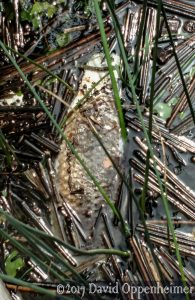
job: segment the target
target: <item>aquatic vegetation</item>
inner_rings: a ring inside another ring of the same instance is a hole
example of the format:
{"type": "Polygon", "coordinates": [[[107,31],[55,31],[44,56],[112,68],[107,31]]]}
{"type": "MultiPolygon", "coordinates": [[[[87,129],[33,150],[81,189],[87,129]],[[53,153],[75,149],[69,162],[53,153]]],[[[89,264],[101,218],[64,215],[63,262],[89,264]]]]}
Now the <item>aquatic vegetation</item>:
{"type": "Polygon", "coordinates": [[[19,255],[18,257],[18,253],[17,251],[13,251],[13,252],[9,254],[10,255],[6,258],[5,265],[5,270],[7,275],[15,277],[17,273],[20,269],[24,267],[25,264],[23,260],[19,255]]]}
{"type": "Polygon", "coordinates": [[[172,109],[171,109],[170,105],[163,103],[159,103],[155,105],[154,108],[154,112],[156,112],[160,118],[164,119],[162,120],[167,120],[171,115],[171,113],[172,109]]]}

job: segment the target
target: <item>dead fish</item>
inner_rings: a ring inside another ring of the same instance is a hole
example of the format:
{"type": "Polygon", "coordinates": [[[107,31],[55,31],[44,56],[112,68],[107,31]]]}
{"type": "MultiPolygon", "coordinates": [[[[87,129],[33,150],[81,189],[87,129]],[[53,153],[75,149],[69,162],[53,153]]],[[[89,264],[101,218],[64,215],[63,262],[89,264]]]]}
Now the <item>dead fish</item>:
{"type": "MultiPolygon", "coordinates": [[[[111,156],[115,159],[116,163],[120,162],[121,153],[120,148],[120,132],[118,118],[113,96],[110,80],[106,77],[82,106],[80,110],[80,114],[76,114],[70,122],[68,122],[65,128],[65,133],[80,155],[84,160],[91,171],[95,176],[113,201],[115,201],[117,196],[117,192],[120,182],[117,173],[108,157],[91,131],[87,123],[87,117],[92,122],[111,156]]],[[[90,221],[95,218],[100,207],[105,201],[91,180],[86,174],[82,167],[63,141],[57,161],[57,172],[59,180],[59,189],[62,194],[76,211],[90,218],[90,221]]],[[[88,71],[85,71],[78,96],[79,97],[83,86],[90,86],[94,81],[99,80],[100,73],[88,71]]],[[[76,99],[73,104],[73,108],[77,101],[76,99]]],[[[102,77],[105,73],[102,72],[102,77]]]]}

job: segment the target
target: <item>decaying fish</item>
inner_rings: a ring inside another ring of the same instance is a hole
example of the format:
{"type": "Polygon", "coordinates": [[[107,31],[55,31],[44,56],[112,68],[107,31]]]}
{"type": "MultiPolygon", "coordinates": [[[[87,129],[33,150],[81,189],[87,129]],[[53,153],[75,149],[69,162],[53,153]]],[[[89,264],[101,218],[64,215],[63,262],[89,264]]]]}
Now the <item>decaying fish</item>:
{"type": "MultiPolygon", "coordinates": [[[[79,113],[74,112],[73,117],[67,123],[65,129],[65,133],[87,165],[91,171],[97,178],[100,183],[113,201],[116,201],[117,191],[120,183],[115,169],[88,125],[89,119],[97,131],[107,149],[117,164],[119,164],[121,155],[120,146],[120,132],[117,113],[115,106],[110,80],[106,77],[96,88],[92,94],[82,106],[79,113]]],[[[58,159],[59,189],[65,198],[77,212],[90,218],[91,222],[97,216],[97,212],[100,206],[104,201],[102,196],[85,172],[82,167],[63,141],[58,159]]],[[[85,71],[78,95],[72,104],[72,108],[76,106],[77,101],[83,96],[81,90],[85,87],[91,87],[91,84],[98,81],[106,72],[85,71]]],[[[95,65],[99,63],[96,58],[95,65]]]]}

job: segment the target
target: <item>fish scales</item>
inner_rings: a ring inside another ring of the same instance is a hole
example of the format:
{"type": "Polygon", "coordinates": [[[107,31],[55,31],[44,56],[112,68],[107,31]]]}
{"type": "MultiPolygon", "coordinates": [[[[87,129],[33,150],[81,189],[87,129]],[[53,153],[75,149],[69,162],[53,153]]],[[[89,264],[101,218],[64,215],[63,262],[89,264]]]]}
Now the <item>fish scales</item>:
{"type": "MultiPolygon", "coordinates": [[[[120,132],[117,113],[112,92],[111,85],[108,79],[105,79],[101,85],[101,87],[92,94],[82,106],[81,114],[75,114],[75,116],[65,128],[65,133],[67,137],[74,146],[90,170],[96,177],[101,185],[105,190],[113,201],[116,201],[118,189],[120,182],[116,171],[111,162],[87,124],[87,117],[92,122],[108,151],[118,165],[120,164],[120,159],[121,155],[119,146],[120,142],[120,132]]],[[[97,189],[94,184],[78,161],[67,146],[64,141],[61,146],[61,150],[58,159],[58,165],[59,189],[62,194],[75,210],[85,216],[96,217],[96,213],[101,205],[104,201],[103,197],[97,189]]],[[[86,80],[89,82],[91,78],[84,76],[81,86],[84,86],[86,80]]]]}

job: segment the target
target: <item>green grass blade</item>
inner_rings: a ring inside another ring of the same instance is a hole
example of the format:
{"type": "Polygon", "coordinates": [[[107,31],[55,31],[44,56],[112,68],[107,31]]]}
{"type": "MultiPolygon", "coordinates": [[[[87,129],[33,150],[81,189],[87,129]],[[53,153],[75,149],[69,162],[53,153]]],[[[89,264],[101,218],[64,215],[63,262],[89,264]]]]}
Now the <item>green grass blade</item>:
{"type": "MultiPolygon", "coordinates": [[[[156,29],[155,43],[154,44],[153,57],[152,74],[150,88],[151,86],[150,95],[149,114],[148,134],[149,139],[151,144],[152,140],[152,135],[153,115],[154,96],[155,92],[155,78],[156,72],[157,56],[157,52],[158,40],[160,29],[160,19],[161,9],[161,5],[159,2],[157,9],[156,29]]],[[[141,197],[141,207],[144,212],[145,212],[145,202],[148,185],[149,175],[149,167],[150,163],[149,161],[150,157],[150,153],[148,150],[147,155],[146,161],[145,176],[145,180],[141,197]]]]}
{"type": "Polygon", "coordinates": [[[110,55],[109,50],[107,39],[104,28],[104,25],[101,13],[101,9],[100,11],[98,0],[93,0],[95,8],[97,19],[99,26],[101,34],[102,42],[106,59],[107,61],[109,72],[111,80],[113,91],[115,102],[116,107],[118,114],[121,131],[121,135],[123,140],[126,141],[127,137],[127,133],[123,114],[121,102],[120,98],[117,84],[112,64],[112,59],[110,55]]]}

